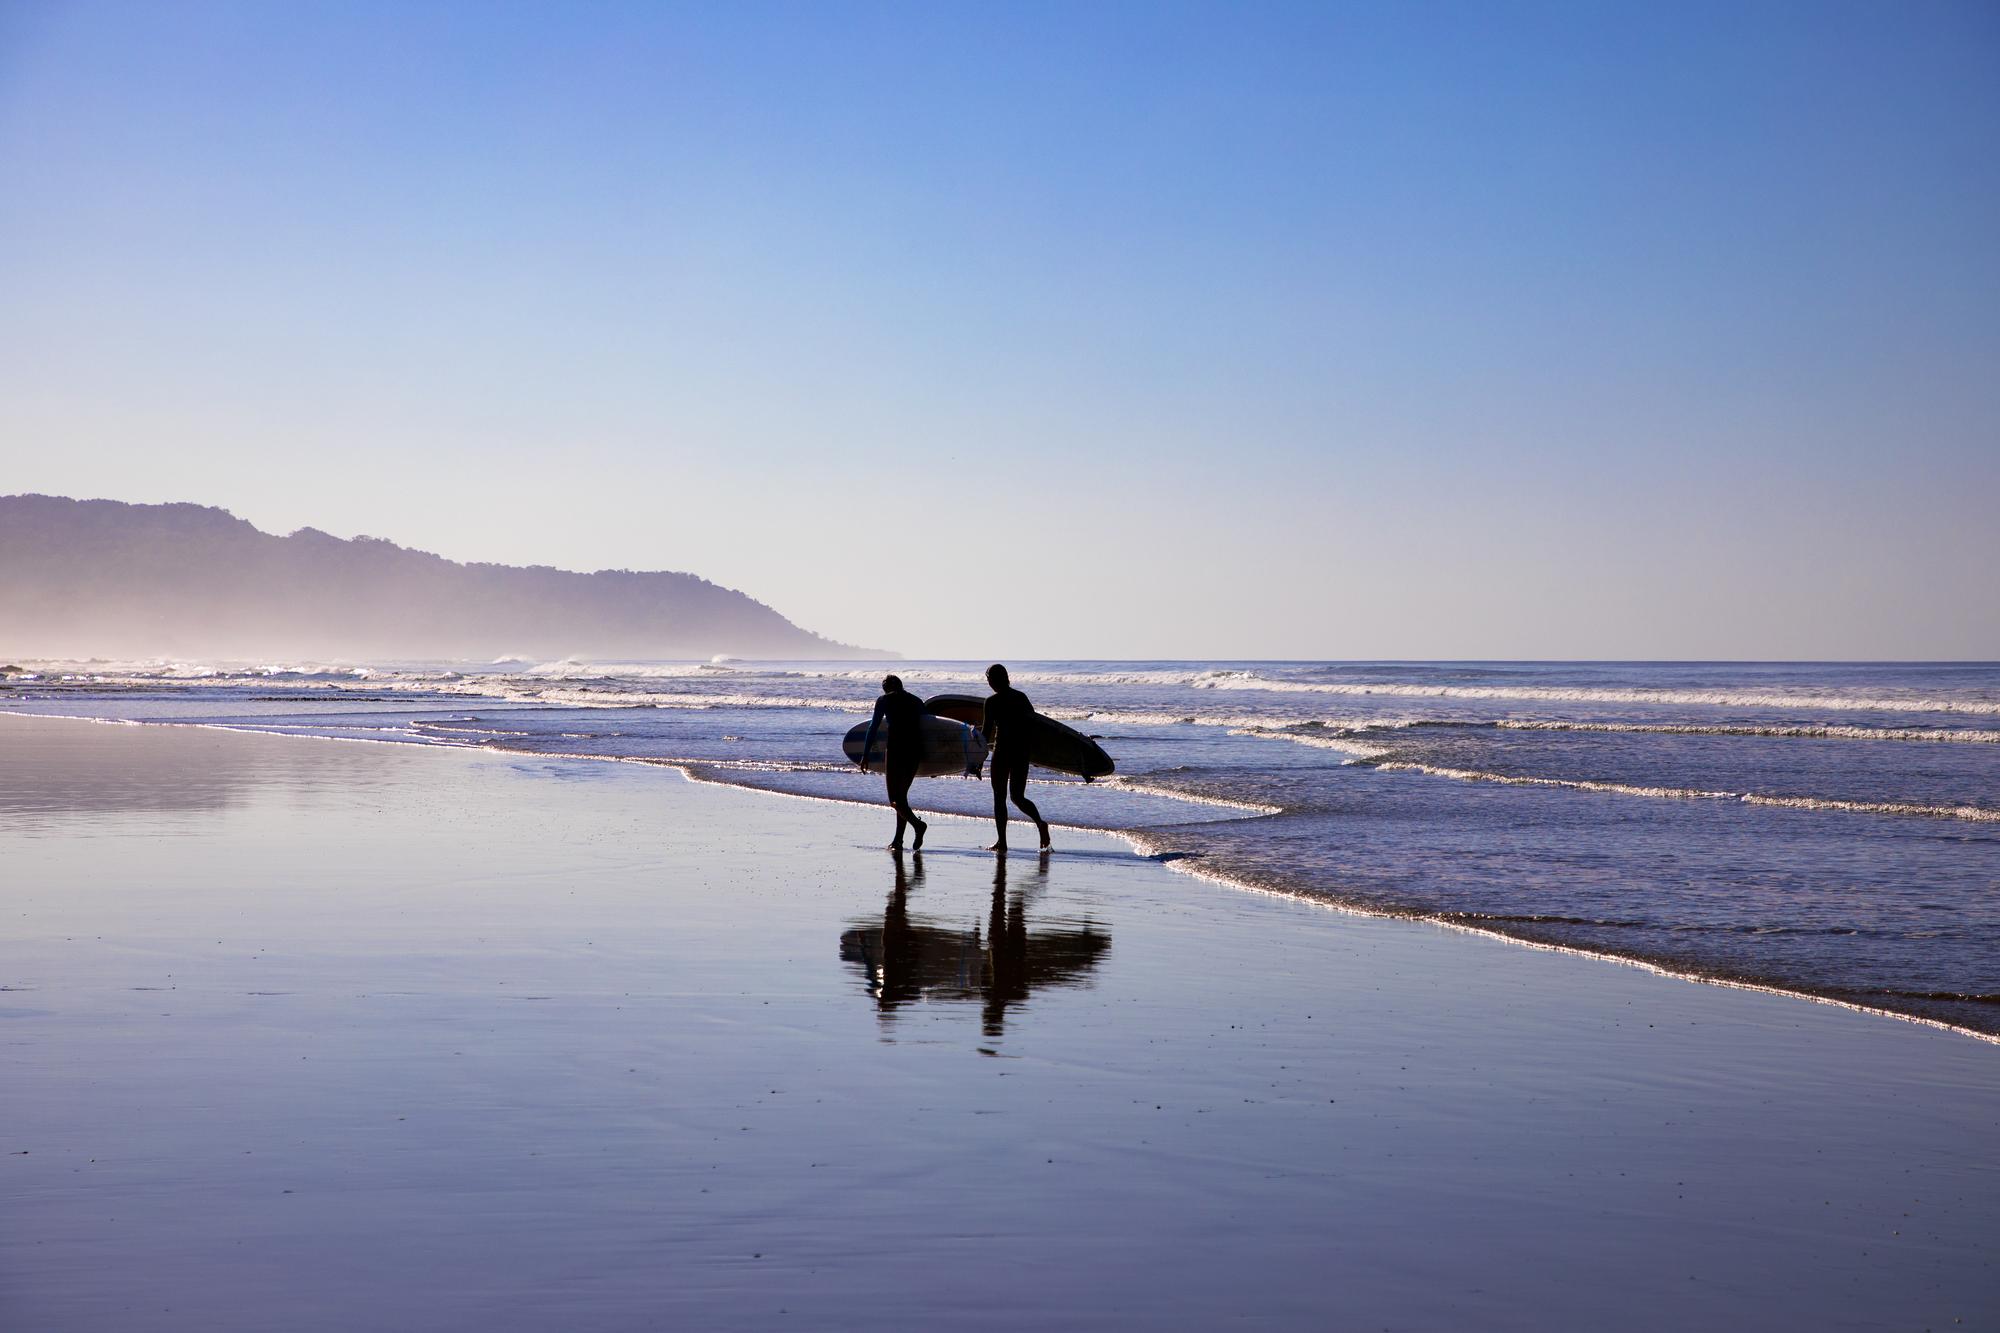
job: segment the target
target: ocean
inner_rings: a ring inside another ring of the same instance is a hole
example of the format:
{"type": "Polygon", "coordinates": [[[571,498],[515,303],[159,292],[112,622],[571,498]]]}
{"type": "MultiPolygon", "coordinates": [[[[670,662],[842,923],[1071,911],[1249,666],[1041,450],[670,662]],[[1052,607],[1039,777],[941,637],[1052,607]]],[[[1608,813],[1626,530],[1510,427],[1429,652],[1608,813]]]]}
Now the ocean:
{"type": "MultiPolygon", "coordinates": [[[[1031,793],[1056,825],[1115,831],[1146,854],[1201,879],[1606,956],[1703,980],[1766,987],[2000,1037],[2000,665],[1825,663],[1064,662],[1008,664],[1039,710],[1100,738],[1119,771],[1093,784],[1037,772],[1031,793]]],[[[0,688],[0,711],[221,726],[329,738],[675,764],[694,778],[800,797],[880,803],[882,781],[841,760],[841,735],[868,712],[885,669],[921,693],[984,691],[981,663],[945,662],[509,662],[227,666],[163,662],[38,665],[0,688]]],[[[987,816],[990,788],[970,779],[920,779],[912,798],[921,810],[987,816]]],[[[940,822],[931,843],[978,845],[991,828],[940,822]]]]}

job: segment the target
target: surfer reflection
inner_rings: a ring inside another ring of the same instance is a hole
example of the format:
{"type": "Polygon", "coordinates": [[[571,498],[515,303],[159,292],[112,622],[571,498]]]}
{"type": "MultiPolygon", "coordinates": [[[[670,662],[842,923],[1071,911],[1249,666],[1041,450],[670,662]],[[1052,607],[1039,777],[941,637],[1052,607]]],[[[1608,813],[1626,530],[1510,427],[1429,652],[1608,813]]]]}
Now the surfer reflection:
{"type": "Polygon", "coordinates": [[[900,677],[890,674],[882,680],[883,693],[877,700],[862,750],[861,767],[866,771],[878,729],[886,727],[886,753],[884,767],[887,796],[896,813],[896,827],[890,850],[901,851],[906,825],[914,828],[913,850],[921,850],[928,825],[912,811],[907,797],[921,762],[924,745],[924,703],[915,695],[905,690],[900,677]]]}
{"type": "MultiPolygon", "coordinates": [[[[982,1020],[984,1034],[995,1038],[1002,1034],[1007,1005],[1027,1000],[1029,987],[1028,970],[1029,948],[1025,917],[1025,894],[1018,892],[1010,896],[1007,891],[1007,858],[996,858],[987,932],[989,968],[982,1020]]],[[[1046,882],[1046,860],[1041,863],[1040,877],[1046,882]]]]}
{"type": "Polygon", "coordinates": [[[1046,861],[1026,887],[1009,890],[1007,861],[997,860],[985,925],[954,929],[910,916],[908,898],[923,882],[922,856],[913,856],[907,868],[903,857],[896,858],[894,883],[880,922],[856,922],[840,936],[840,957],[858,968],[886,1026],[904,1005],[938,1001],[978,1001],[982,1007],[982,1029],[989,1038],[1001,1036],[1009,1007],[1026,1001],[1034,990],[1087,984],[1089,974],[1109,946],[1109,934],[1088,919],[1029,929],[1026,907],[1047,883],[1046,861]]]}
{"type": "MultiPolygon", "coordinates": [[[[885,910],[876,955],[875,978],[878,1003],[885,1011],[922,996],[921,982],[912,964],[917,953],[911,942],[907,900],[910,888],[922,886],[923,864],[921,855],[913,855],[913,863],[907,875],[903,857],[895,858],[894,885],[885,910]]],[[[842,956],[847,958],[847,940],[843,935],[842,956]]]]}

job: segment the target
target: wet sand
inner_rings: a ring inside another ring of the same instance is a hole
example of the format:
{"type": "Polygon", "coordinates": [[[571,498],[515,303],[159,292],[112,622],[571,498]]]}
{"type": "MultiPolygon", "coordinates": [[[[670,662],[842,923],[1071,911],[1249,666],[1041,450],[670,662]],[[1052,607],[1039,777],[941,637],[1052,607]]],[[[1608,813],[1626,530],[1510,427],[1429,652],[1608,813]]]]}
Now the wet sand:
{"type": "Polygon", "coordinates": [[[2000,1318],[2000,1047],[1904,1022],[1214,886],[1134,857],[1110,837],[1068,833],[1051,859],[976,853],[985,825],[935,820],[922,864],[883,853],[888,814],[694,784],[666,769],[177,729],[0,718],[0,1043],[0,1327],[29,1329],[564,1329],[1007,1326],[1976,1328],[2000,1318]]]}

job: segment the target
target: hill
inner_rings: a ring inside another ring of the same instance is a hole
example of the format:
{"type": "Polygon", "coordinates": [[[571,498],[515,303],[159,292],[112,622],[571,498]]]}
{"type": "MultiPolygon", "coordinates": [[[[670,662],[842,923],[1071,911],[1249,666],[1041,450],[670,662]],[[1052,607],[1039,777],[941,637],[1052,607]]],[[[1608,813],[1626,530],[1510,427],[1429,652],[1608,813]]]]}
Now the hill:
{"type": "Polygon", "coordinates": [[[0,652],[43,658],[115,657],[389,659],[490,659],[499,655],[636,659],[732,656],[809,658],[894,656],[841,644],[797,627],[770,606],[686,572],[582,571],[458,562],[369,536],[345,540],[308,527],[284,537],[264,532],[222,509],[186,503],[151,505],[34,495],[0,496],[0,652]]]}

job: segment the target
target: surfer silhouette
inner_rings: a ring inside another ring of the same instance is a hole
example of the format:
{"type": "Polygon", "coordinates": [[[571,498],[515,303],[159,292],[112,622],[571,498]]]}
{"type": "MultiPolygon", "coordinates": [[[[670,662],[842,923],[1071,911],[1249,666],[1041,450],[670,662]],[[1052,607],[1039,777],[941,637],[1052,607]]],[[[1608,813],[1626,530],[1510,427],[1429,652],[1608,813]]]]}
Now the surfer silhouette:
{"type": "Polygon", "coordinates": [[[1025,795],[1035,714],[1027,695],[1011,687],[1006,666],[997,663],[989,667],[985,676],[994,693],[984,703],[982,730],[991,749],[990,768],[998,840],[986,850],[1001,852],[1007,851],[1007,802],[1009,798],[1037,826],[1043,850],[1050,846],[1049,828],[1033,802],[1025,795]]]}
{"type": "Polygon", "coordinates": [[[906,691],[900,678],[891,673],[882,682],[883,693],[876,702],[862,752],[861,767],[866,772],[878,729],[886,727],[884,774],[888,799],[896,813],[895,835],[889,849],[901,852],[906,825],[914,828],[913,850],[921,850],[928,824],[915,815],[908,803],[908,794],[920,764],[924,745],[924,703],[916,696],[906,691]]]}

